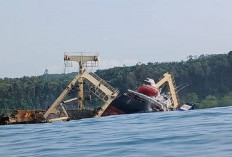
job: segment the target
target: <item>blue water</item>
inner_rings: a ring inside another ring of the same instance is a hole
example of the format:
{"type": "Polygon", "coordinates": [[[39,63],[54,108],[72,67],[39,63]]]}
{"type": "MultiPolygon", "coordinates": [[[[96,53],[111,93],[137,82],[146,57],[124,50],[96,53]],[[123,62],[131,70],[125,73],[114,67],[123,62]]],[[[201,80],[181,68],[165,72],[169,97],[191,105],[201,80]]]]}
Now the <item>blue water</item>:
{"type": "Polygon", "coordinates": [[[217,108],[182,112],[178,111],[153,113],[136,114],[85,119],[77,121],[40,124],[16,125],[0,126],[0,157],[32,157],[36,156],[51,157],[94,157],[105,156],[109,157],[116,156],[131,157],[135,156],[139,157],[146,156],[203,156],[211,156],[221,157],[232,156],[232,107],[217,108]]]}

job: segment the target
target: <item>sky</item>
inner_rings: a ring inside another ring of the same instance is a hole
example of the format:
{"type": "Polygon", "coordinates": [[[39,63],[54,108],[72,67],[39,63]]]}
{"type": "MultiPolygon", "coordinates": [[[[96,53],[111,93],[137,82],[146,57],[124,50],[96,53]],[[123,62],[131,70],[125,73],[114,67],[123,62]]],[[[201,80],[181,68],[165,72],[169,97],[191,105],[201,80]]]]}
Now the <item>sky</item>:
{"type": "MultiPolygon", "coordinates": [[[[232,50],[232,0],[117,0],[12,0],[0,0],[0,78],[9,77],[17,77],[42,75],[47,67],[49,73],[64,73],[64,63],[63,58],[64,52],[98,52],[100,60],[98,69],[103,69],[118,66],[127,66],[134,65],[139,62],[143,63],[152,62],[165,62],[186,60],[188,55],[215,54],[227,53],[232,50]]],[[[77,67],[69,68],[68,72],[78,71],[77,67]]]]}

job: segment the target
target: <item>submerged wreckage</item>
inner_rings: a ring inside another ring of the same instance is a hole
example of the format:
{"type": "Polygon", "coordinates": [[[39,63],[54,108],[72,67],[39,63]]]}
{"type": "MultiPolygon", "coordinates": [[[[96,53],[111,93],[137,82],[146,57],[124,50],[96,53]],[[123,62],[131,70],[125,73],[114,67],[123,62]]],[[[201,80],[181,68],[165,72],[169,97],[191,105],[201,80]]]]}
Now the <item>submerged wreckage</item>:
{"type": "Polygon", "coordinates": [[[98,65],[99,58],[97,54],[90,55],[86,55],[82,53],[77,54],[79,55],[72,55],[64,54],[64,60],[66,63],[75,62],[79,63],[79,72],[50,107],[46,110],[17,110],[11,117],[5,116],[0,116],[0,125],[11,124],[40,123],[60,121],[64,121],[75,120],[85,118],[98,117],[111,115],[128,114],[144,112],[170,111],[177,110],[189,110],[194,109],[195,106],[190,104],[184,104],[180,108],[174,84],[174,80],[169,73],[165,73],[162,79],[156,84],[153,79],[147,78],[141,86],[135,91],[129,90],[120,96],[119,96],[119,90],[112,87],[109,84],[93,73],[89,73],[86,71],[86,67],[93,67],[98,65]],[[84,86],[86,80],[90,85],[89,89],[93,95],[94,94],[98,100],[97,102],[102,102],[100,105],[92,104],[92,109],[91,107],[85,108],[84,104],[84,100],[86,99],[84,92],[84,86]],[[75,88],[77,89],[78,96],[67,100],[67,95],[75,88]],[[67,104],[78,101],[78,108],[75,110],[69,110],[67,104]],[[169,92],[162,92],[162,86],[167,85],[169,92]]]}

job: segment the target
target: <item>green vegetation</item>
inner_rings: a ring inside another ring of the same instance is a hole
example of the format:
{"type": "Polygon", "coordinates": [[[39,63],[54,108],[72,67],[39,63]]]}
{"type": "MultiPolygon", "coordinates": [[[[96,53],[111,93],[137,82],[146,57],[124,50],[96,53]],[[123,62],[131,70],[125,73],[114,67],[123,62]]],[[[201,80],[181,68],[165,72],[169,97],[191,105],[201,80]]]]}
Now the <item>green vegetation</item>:
{"type": "MultiPolygon", "coordinates": [[[[128,89],[136,90],[136,89],[143,81],[146,77],[152,78],[157,81],[166,71],[174,75],[177,86],[188,82],[189,86],[179,92],[180,103],[188,102],[197,104],[199,108],[204,108],[220,106],[227,106],[232,105],[232,51],[227,54],[211,55],[202,55],[198,57],[190,57],[190,60],[179,62],[162,63],[154,62],[156,63],[140,64],[130,67],[126,66],[122,67],[117,67],[105,70],[99,70],[95,73],[105,80],[114,87],[119,89],[122,93],[128,89]]],[[[36,77],[8,78],[0,79],[0,113],[5,113],[15,109],[42,109],[52,104],[54,101],[73,78],[75,74],[71,73],[66,75],[62,74],[46,75],[36,77]]]]}

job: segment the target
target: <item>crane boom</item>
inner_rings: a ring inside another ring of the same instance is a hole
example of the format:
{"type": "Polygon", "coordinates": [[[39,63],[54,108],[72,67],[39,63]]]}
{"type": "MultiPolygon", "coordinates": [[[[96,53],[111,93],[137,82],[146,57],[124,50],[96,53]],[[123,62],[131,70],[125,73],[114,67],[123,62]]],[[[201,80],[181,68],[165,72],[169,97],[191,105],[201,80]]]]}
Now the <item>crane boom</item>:
{"type": "Polygon", "coordinates": [[[68,115],[66,111],[63,106],[63,104],[78,100],[78,110],[82,110],[84,106],[83,102],[84,100],[84,93],[83,89],[84,79],[88,80],[92,85],[93,90],[92,92],[105,103],[104,104],[101,108],[95,115],[95,117],[97,117],[101,116],[104,111],[109,105],[117,96],[119,93],[119,91],[111,86],[95,74],[87,72],[84,67],[87,62],[97,62],[99,57],[95,55],[91,56],[83,56],[82,54],[78,56],[71,56],[65,55],[64,58],[65,61],[75,61],[79,63],[79,72],[74,78],[72,81],[60,95],[51,106],[45,113],[44,116],[47,120],[54,121],[62,119],[68,119],[68,115]],[[64,100],[67,95],[76,85],[77,83],[78,85],[78,96],[77,98],[73,98],[65,101],[64,100]],[[52,114],[59,115],[60,111],[58,110],[58,106],[60,106],[61,110],[62,110],[66,117],[53,118],[48,115],[52,114]]]}
{"type": "Polygon", "coordinates": [[[162,76],[164,77],[156,84],[157,88],[159,88],[166,83],[167,83],[169,89],[172,102],[172,105],[174,109],[175,109],[179,108],[179,104],[177,96],[176,91],[174,84],[174,80],[171,75],[172,74],[166,73],[162,76]]]}

